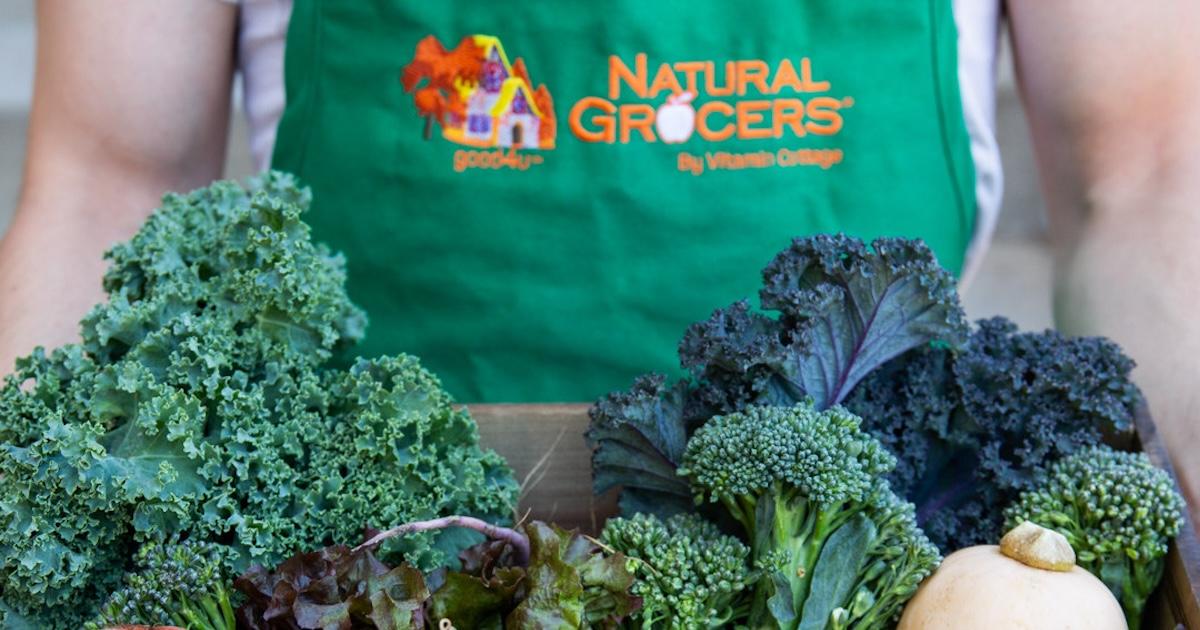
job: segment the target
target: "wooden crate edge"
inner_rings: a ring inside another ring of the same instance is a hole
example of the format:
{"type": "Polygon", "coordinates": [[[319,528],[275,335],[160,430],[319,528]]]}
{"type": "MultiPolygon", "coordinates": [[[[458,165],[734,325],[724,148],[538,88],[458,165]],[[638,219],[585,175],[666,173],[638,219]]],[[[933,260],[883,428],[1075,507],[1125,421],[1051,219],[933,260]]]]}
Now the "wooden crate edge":
{"type": "MultiPolygon", "coordinates": [[[[1181,622],[1188,628],[1200,629],[1200,541],[1189,513],[1185,509],[1183,526],[1167,555],[1165,576],[1159,587],[1159,596],[1165,598],[1174,622],[1181,622]]],[[[1142,404],[1135,415],[1135,426],[1140,448],[1155,465],[1167,471],[1171,476],[1177,490],[1181,488],[1166,447],[1161,438],[1147,406],[1142,404]]]]}

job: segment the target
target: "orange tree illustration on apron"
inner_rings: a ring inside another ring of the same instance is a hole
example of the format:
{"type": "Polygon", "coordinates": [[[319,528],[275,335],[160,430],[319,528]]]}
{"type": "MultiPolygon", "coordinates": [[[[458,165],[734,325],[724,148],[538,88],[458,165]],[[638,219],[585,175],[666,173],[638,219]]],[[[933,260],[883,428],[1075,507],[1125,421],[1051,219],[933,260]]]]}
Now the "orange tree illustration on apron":
{"type": "Polygon", "coordinates": [[[486,35],[467,36],[452,50],[448,50],[431,34],[418,43],[412,61],[402,69],[401,82],[406,92],[412,92],[415,106],[426,122],[424,138],[431,139],[432,121],[436,119],[446,140],[470,146],[550,149],[554,148],[555,126],[553,104],[549,91],[543,83],[534,90],[524,60],[519,57],[510,64],[499,38],[486,35]]]}

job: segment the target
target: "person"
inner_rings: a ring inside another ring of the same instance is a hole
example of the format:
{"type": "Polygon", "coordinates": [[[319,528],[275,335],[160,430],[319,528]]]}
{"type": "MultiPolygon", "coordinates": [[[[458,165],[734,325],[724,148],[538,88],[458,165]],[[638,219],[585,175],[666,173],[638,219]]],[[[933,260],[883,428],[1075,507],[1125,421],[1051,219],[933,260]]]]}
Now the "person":
{"type": "Polygon", "coordinates": [[[1056,249],[1055,311],[1063,331],[1113,336],[1141,363],[1137,373],[1193,497],[1200,489],[1198,373],[1200,278],[1200,153],[1191,146],[1200,136],[1200,5],[1186,0],[1115,4],[1089,0],[935,0],[929,3],[759,2],[556,3],[283,1],[127,0],[119,4],[43,0],[38,6],[37,68],[24,183],[13,225],[0,246],[0,366],[37,344],[56,346],[69,340],[85,308],[100,299],[101,251],[133,233],[164,191],[198,188],[221,175],[233,77],[240,70],[257,165],[293,172],[315,192],[309,219],[316,237],[348,255],[351,294],[373,317],[364,354],[404,351],[421,356],[461,401],[587,401],[650,369],[671,370],[675,343],[686,324],[754,291],[758,270],[794,236],[817,232],[922,237],[946,267],[969,276],[986,246],[999,204],[1001,176],[992,126],[996,46],[1003,14],[1010,23],[1020,86],[1031,125],[1056,249]]]}

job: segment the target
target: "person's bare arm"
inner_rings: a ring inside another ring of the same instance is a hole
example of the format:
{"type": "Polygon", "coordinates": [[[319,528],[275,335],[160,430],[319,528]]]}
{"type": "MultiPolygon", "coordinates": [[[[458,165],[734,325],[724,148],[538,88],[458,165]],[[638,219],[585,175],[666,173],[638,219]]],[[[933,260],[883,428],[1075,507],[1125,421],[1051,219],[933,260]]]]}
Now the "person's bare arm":
{"type": "Polygon", "coordinates": [[[118,1],[40,0],[37,15],[37,67],[22,191],[10,230],[0,241],[0,375],[12,371],[14,358],[28,353],[36,345],[57,346],[78,336],[77,323],[90,306],[101,299],[102,252],[133,233],[166,191],[189,190],[219,177],[223,163],[235,50],[236,6],[216,0],[122,0],[118,1]]]}
{"type": "Polygon", "coordinates": [[[1200,517],[1200,4],[1193,0],[1149,0],[1145,2],[1110,2],[1102,0],[1008,0],[1020,85],[1030,121],[1057,249],[1055,312],[1060,328],[1073,333],[1102,334],[1117,340],[1139,364],[1134,375],[1146,394],[1196,515],[1200,517]]]}

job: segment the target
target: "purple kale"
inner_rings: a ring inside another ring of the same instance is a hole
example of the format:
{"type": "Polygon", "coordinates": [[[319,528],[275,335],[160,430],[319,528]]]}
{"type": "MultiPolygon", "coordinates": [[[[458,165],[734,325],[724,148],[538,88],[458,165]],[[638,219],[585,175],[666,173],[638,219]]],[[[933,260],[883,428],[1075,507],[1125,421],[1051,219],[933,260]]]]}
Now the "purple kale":
{"type": "Polygon", "coordinates": [[[798,239],[764,269],[760,311],[742,300],[689,327],[679,346],[681,365],[690,375],[668,387],[662,377],[642,377],[630,391],[611,394],[592,408],[593,467],[596,492],[623,486],[622,511],[665,514],[688,509],[689,489],[674,475],[688,437],[712,416],[739,411],[750,405],[791,405],[810,398],[818,409],[841,403],[864,418],[864,425],[900,460],[890,479],[897,491],[917,504],[918,518],[930,537],[944,549],[995,540],[1000,532],[1002,508],[1030,484],[1035,470],[1085,446],[1097,444],[1103,434],[1128,431],[1141,395],[1128,378],[1133,364],[1114,343],[1098,338],[1069,338],[1054,332],[1020,333],[1005,319],[984,320],[970,338],[951,275],[939,267],[924,243],[899,239],[878,239],[870,245],[846,236],[820,236],[798,239]]]}
{"type": "Polygon", "coordinates": [[[663,375],[647,375],[638,378],[628,392],[615,392],[598,401],[589,412],[591,423],[585,437],[595,449],[592,457],[594,493],[600,494],[619,486],[624,488],[621,498],[622,511],[629,513],[650,512],[668,514],[686,510],[693,503],[687,481],[676,474],[688,436],[688,422],[685,418],[685,401],[689,392],[687,384],[682,382],[667,388],[663,375]]]}
{"type": "Polygon", "coordinates": [[[811,398],[819,410],[838,404],[867,374],[903,352],[934,342],[957,345],[965,339],[968,329],[958,300],[953,276],[938,265],[931,250],[922,242],[900,239],[876,239],[869,247],[860,240],[846,235],[822,235],[797,239],[764,269],[760,302],[771,314],[756,311],[745,301],[737,302],[689,328],[679,346],[681,365],[691,376],[667,388],[662,377],[640,378],[629,392],[612,393],[594,406],[588,438],[593,447],[594,490],[599,493],[618,485],[623,486],[622,507],[627,514],[643,509],[663,515],[686,508],[691,493],[674,473],[688,435],[713,415],[740,410],[750,404],[790,405],[811,398]]]}
{"type": "Polygon", "coordinates": [[[709,320],[691,326],[680,345],[681,365],[692,373],[703,388],[723,394],[705,396],[725,412],[748,404],[790,404],[810,397],[820,410],[837,404],[871,371],[907,350],[935,341],[958,345],[965,339],[968,328],[959,302],[954,277],[939,266],[924,242],[901,239],[876,239],[869,249],[861,240],[843,235],[798,238],[763,270],[764,285],[759,294],[762,308],[778,312],[775,318],[751,311],[745,301],[716,312],[709,320]]]}
{"type": "Polygon", "coordinates": [[[942,549],[950,549],[998,540],[1002,524],[1002,509],[1035,481],[1036,470],[1078,449],[1100,443],[1103,434],[1128,431],[1141,394],[1128,378],[1134,363],[1110,340],[1092,337],[1070,338],[1055,332],[1019,333],[1013,323],[998,318],[982,321],[966,346],[959,350],[926,348],[910,352],[882,367],[861,383],[844,404],[865,419],[863,424],[897,455],[899,463],[891,479],[896,490],[915,502],[921,526],[942,549]]]}

